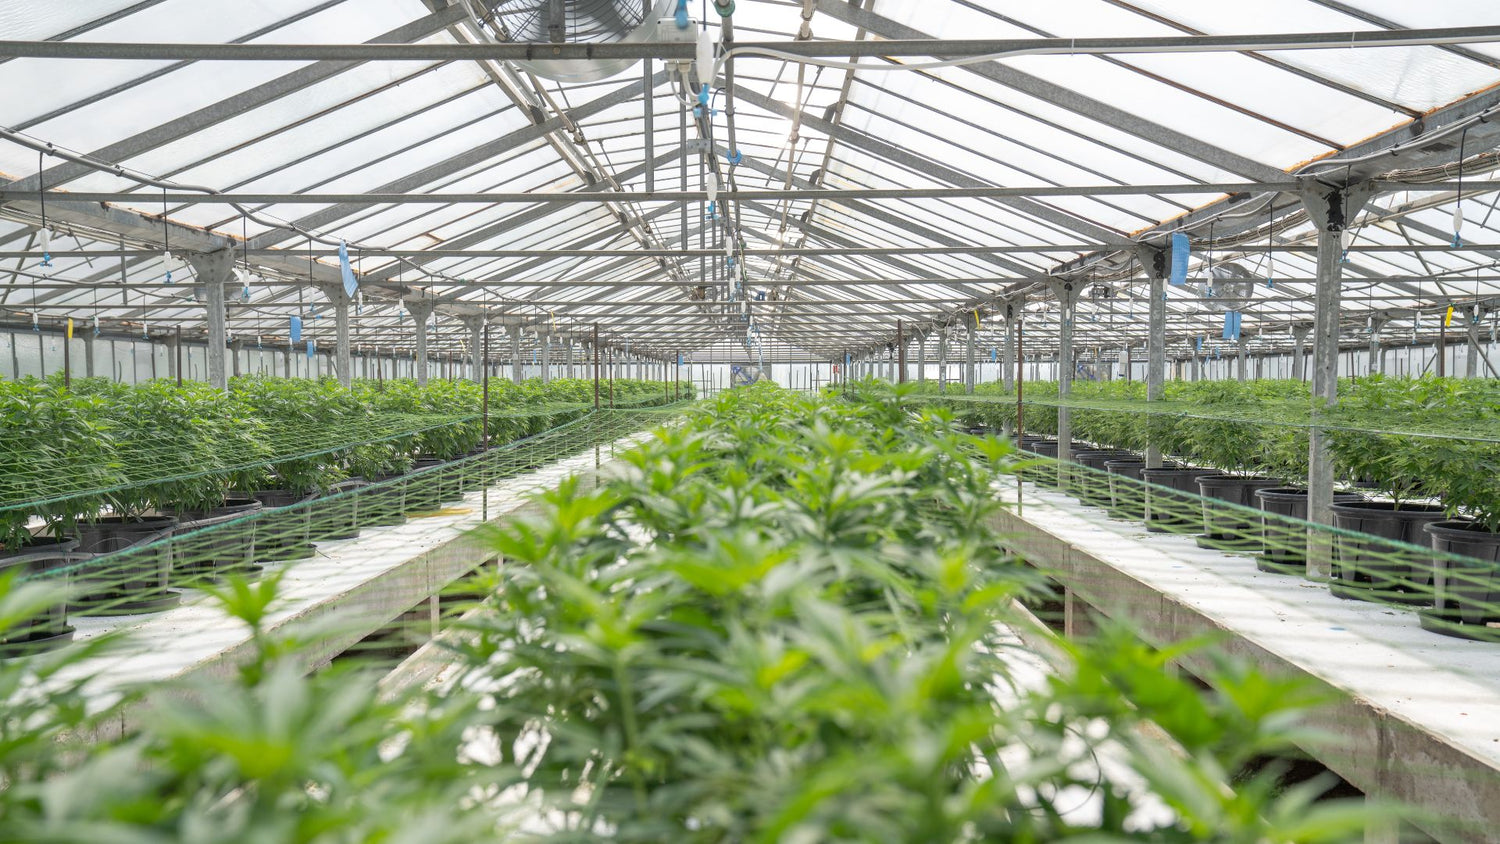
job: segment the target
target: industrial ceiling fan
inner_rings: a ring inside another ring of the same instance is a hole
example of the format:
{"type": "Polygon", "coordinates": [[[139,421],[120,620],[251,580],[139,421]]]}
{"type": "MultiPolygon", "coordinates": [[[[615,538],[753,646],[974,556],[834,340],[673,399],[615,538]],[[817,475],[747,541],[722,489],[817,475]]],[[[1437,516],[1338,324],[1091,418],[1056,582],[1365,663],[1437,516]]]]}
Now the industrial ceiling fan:
{"type": "MultiPolygon", "coordinates": [[[[469,0],[476,21],[502,41],[532,43],[633,43],[657,40],[662,28],[676,29],[673,13],[679,5],[677,0],[469,0]]],[[[586,61],[559,61],[537,60],[513,62],[518,66],[538,76],[557,81],[577,83],[599,81],[627,71],[639,62],[629,59],[598,59],[586,61]]]]}

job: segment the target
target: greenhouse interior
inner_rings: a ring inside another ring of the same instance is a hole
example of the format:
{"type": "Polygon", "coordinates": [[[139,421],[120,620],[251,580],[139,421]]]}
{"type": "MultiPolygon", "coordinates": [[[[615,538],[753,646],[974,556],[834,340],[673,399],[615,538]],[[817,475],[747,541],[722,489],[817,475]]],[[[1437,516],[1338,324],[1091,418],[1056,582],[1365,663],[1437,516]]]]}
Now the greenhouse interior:
{"type": "Polygon", "coordinates": [[[1500,838],[1500,6],[1489,0],[99,0],[0,0],[0,840],[22,842],[1247,842],[1483,842],[1500,838]]]}

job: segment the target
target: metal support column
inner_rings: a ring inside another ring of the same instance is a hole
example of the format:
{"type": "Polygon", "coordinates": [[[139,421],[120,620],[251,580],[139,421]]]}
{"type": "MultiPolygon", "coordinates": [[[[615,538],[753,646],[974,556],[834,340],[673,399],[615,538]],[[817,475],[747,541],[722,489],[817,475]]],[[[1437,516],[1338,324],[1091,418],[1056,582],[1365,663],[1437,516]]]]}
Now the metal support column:
{"type": "Polygon", "coordinates": [[[564,339],[564,352],[566,360],[566,365],[565,370],[567,379],[571,380],[576,377],[574,354],[574,339],[570,336],[564,339]]]}
{"type": "Polygon", "coordinates": [[[545,335],[541,337],[541,379],[544,384],[550,383],[551,377],[551,335],[545,335]]]}
{"type": "Polygon", "coordinates": [[[228,379],[226,366],[227,320],[225,285],[232,280],[235,254],[232,250],[221,250],[213,253],[189,255],[189,259],[204,290],[205,305],[207,309],[207,373],[210,386],[222,390],[227,389],[228,379]]]}
{"type": "Polygon", "coordinates": [[[926,334],[919,330],[917,333],[917,379],[919,383],[925,383],[927,379],[926,366],[926,334]]]}
{"type": "Polygon", "coordinates": [[[84,350],[85,376],[89,378],[95,377],[95,337],[91,329],[83,334],[84,350]]]}
{"type": "Polygon", "coordinates": [[[1248,335],[1241,331],[1237,339],[1237,380],[1240,382],[1246,382],[1248,375],[1248,335]]]}

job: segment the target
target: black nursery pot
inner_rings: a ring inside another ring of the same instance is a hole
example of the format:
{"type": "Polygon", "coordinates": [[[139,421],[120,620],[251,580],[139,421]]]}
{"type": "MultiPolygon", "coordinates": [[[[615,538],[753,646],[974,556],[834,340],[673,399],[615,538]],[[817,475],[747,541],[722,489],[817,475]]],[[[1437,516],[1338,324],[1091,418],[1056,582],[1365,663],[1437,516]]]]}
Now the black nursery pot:
{"type": "Polygon", "coordinates": [[[1198,478],[1215,474],[1215,470],[1190,467],[1163,467],[1142,470],[1140,478],[1149,485],[1144,489],[1144,516],[1148,530],[1155,532],[1189,532],[1198,528],[1197,520],[1188,515],[1199,495],[1198,478]]]}
{"type": "Polygon", "coordinates": [[[1271,478],[1229,474],[1213,474],[1198,477],[1197,482],[1201,496],[1205,499],[1202,503],[1202,512],[1205,546],[1234,550],[1255,550],[1261,546],[1259,516],[1216,505],[1219,501],[1251,509],[1257,508],[1255,493],[1261,489],[1271,489],[1281,486],[1281,482],[1271,478]]]}
{"type": "MultiPolygon", "coordinates": [[[[1433,601],[1433,566],[1430,558],[1396,552],[1380,542],[1345,536],[1335,536],[1332,591],[1341,597],[1430,605],[1433,601]]],[[[1422,504],[1404,504],[1398,509],[1392,501],[1357,501],[1335,504],[1332,508],[1334,527],[1397,542],[1424,545],[1429,538],[1423,526],[1445,520],[1445,510],[1441,506],[1422,504]]]]}
{"type": "Polygon", "coordinates": [[[1106,508],[1110,503],[1109,480],[1105,475],[1107,462],[1134,459],[1136,455],[1128,451],[1108,449],[1087,449],[1073,453],[1073,461],[1083,468],[1073,472],[1070,487],[1082,502],[1106,508]]]}
{"type": "MultiPolygon", "coordinates": [[[[59,647],[72,639],[73,629],[67,622],[68,605],[65,600],[50,605],[33,617],[17,624],[0,635],[0,658],[23,656],[59,647]]],[[[16,551],[0,553],[0,572],[18,572],[19,576],[34,579],[49,579],[49,573],[70,563],[70,553],[77,547],[78,539],[36,538],[16,551]]]]}
{"type": "Polygon", "coordinates": [[[370,479],[371,485],[360,493],[361,501],[358,511],[359,524],[363,526],[394,526],[406,523],[405,508],[406,489],[405,472],[380,475],[370,479]]]}
{"type": "Polygon", "coordinates": [[[261,503],[268,512],[262,513],[256,524],[254,562],[291,561],[312,556],[316,552],[310,538],[310,506],[296,506],[312,497],[309,493],[287,489],[255,490],[250,496],[261,503]]]}
{"type": "Polygon", "coordinates": [[[1500,623],[1500,534],[1491,532],[1479,524],[1464,520],[1430,522],[1422,527],[1436,552],[1465,558],[1461,560],[1435,558],[1433,575],[1433,607],[1419,612],[1423,628],[1450,635],[1487,641],[1500,641],[1500,629],[1488,625],[1500,623]]]}
{"type": "Polygon", "coordinates": [[[455,487],[443,466],[448,462],[437,458],[420,458],[414,463],[412,475],[409,477],[405,501],[405,511],[409,513],[440,510],[443,503],[452,492],[448,487],[455,487]]]}
{"type": "Polygon", "coordinates": [[[1146,468],[1146,460],[1137,458],[1106,460],[1104,467],[1109,476],[1108,480],[1109,498],[1108,510],[1118,518],[1144,518],[1144,495],[1139,483],[1142,471],[1146,468]]]}
{"type": "Polygon", "coordinates": [[[169,512],[180,521],[174,534],[172,581],[176,585],[184,585],[200,579],[215,579],[231,573],[247,574],[254,571],[255,547],[255,532],[259,524],[248,523],[228,530],[219,526],[262,510],[263,503],[252,497],[230,497],[219,507],[207,509],[178,509],[169,512]]]}
{"type": "Polygon", "coordinates": [[[180,596],[169,590],[173,557],[171,543],[145,547],[171,536],[178,525],[178,520],[169,516],[148,517],[106,517],[78,524],[78,553],[94,555],[100,559],[85,564],[79,573],[83,594],[76,604],[78,615],[115,615],[158,611],[176,605],[180,596]]]}
{"type": "Polygon", "coordinates": [[[361,525],[359,514],[363,500],[357,490],[368,485],[364,480],[349,480],[335,485],[313,501],[308,509],[310,518],[309,537],[313,542],[354,539],[360,535],[361,525]]]}
{"type": "MultiPolygon", "coordinates": [[[[1306,565],[1306,532],[1302,526],[1289,525],[1278,519],[1267,520],[1263,515],[1261,522],[1262,551],[1257,560],[1257,567],[1266,572],[1302,574],[1306,565]]],[[[1260,509],[1266,513],[1305,521],[1308,517],[1308,490],[1299,488],[1278,487],[1256,490],[1254,494],[1260,509]]],[[[1333,504],[1341,504],[1364,500],[1363,496],[1357,493],[1336,491],[1333,495],[1333,504]]]]}

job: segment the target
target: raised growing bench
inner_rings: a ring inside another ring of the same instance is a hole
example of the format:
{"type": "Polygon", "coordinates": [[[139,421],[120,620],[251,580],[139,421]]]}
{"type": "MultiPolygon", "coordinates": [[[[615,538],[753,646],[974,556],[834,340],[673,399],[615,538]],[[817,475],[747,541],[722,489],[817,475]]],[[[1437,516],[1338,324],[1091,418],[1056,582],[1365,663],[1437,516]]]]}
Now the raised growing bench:
{"type": "MultiPolygon", "coordinates": [[[[357,539],[318,542],[314,558],[266,568],[287,567],[279,596],[264,625],[271,634],[295,632],[309,641],[293,655],[304,671],[318,670],[347,649],[425,603],[431,603],[432,634],[437,633],[437,597],[444,588],[495,556],[471,530],[484,522],[485,494],[490,523],[521,510],[532,495],[555,487],[567,475],[589,476],[601,470],[616,451],[633,446],[648,435],[636,434],[592,450],[465,494],[462,500],[429,515],[413,516],[402,525],[365,528],[357,539]]],[[[145,683],[232,675],[253,647],[247,626],[229,617],[206,594],[186,589],[180,606],[150,615],[75,618],[75,641],[84,641],[114,631],[126,637],[120,648],[69,667],[67,677],[92,676],[87,692],[102,706],[116,700],[120,689],[145,683]]],[[[127,707],[115,727],[122,732],[130,729],[134,711],[127,707]]]]}
{"type": "MultiPolygon", "coordinates": [[[[1434,635],[1421,629],[1415,614],[1379,604],[1337,599],[1326,586],[1300,577],[1259,572],[1251,556],[1199,548],[1192,537],[1150,533],[1140,523],[1117,520],[1061,494],[1024,483],[1017,505],[995,519],[1004,543],[1047,572],[1067,589],[1068,615],[1077,617],[1079,602],[1103,616],[1129,624],[1144,639],[1159,646],[1201,636],[1218,636],[1218,650],[1249,660],[1267,673],[1307,677],[1336,692],[1336,702],[1313,712],[1308,724],[1326,736],[1303,749],[1370,796],[1403,802],[1430,814],[1423,829],[1443,841],[1492,841],[1500,823],[1500,646],[1434,635]]],[[[1019,489],[1012,481],[997,492],[1015,505],[1019,489]]],[[[1185,657],[1183,666],[1192,671],[1206,655],[1185,657]]],[[[1394,830],[1366,840],[1396,842],[1394,830]]]]}

